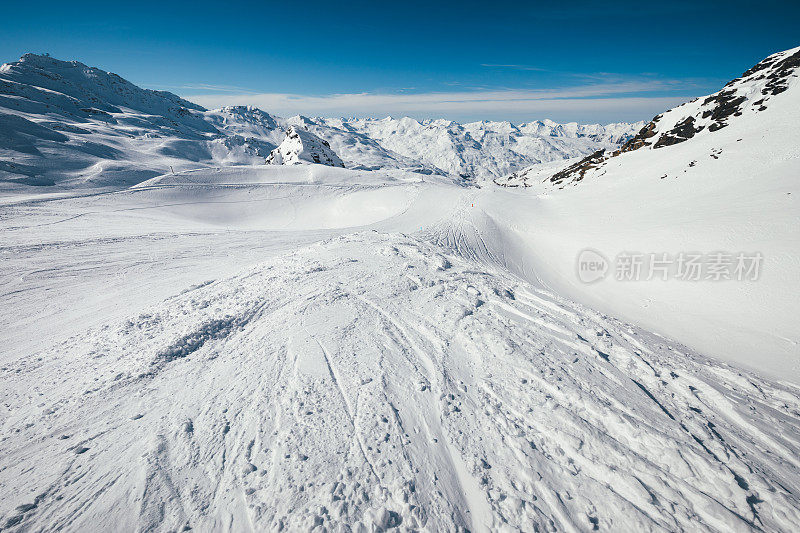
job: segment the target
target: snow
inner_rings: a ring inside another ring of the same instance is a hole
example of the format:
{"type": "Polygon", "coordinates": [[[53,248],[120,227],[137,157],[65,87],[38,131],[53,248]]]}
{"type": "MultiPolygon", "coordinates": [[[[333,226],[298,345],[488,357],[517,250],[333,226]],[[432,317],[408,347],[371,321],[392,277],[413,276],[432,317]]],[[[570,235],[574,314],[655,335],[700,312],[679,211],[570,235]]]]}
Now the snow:
{"type": "Polygon", "coordinates": [[[2,514],[6,527],[179,529],[382,528],[394,525],[411,529],[593,528],[674,530],[683,528],[792,530],[798,520],[800,393],[797,387],[714,361],[682,345],[587,308],[517,276],[499,263],[482,222],[496,194],[505,203],[513,192],[466,187],[444,178],[361,172],[318,165],[260,166],[168,174],[123,192],[6,206],[1,237],[4,256],[3,401],[2,514]],[[442,235],[458,237],[449,248],[442,235]]]}
{"type": "MultiPolygon", "coordinates": [[[[11,531],[32,530],[424,530],[796,531],[800,521],[800,375],[797,365],[798,196],[797,85],[793,78],[786,90],[770,96],[765,109],[728,117],[726,127],[667,146],[628,151],[606,159],[579,179],[549,180],[598,146],[617,148],[626,137],[626,125],[472,123],[277,118],[254,108],[183,109],[216,132],[121,138],[118,124],[161,120],[133,107],[111,112],[114,129],[93,116],[13,112],[0,140],[19,166],[24,143],[48,157],[28,153],[25,165],[53,164],[51,173],[28,176],[59,182],[56,186],[7,185],[0,196],[0,376],[0,492],[0,527],[11,531]],[[620,251],[762,251],[767,262],[758,282],[603,281],[582,285],[575,272],[577,254],[586,247],[612,257],[620,251]],[[309,147],[324,147],[324,140],[348,168],[317,164],[265,165],[266,148],[294,161],[309,147]],[[85,128],[123,156],[78,159],[73,128],[85,128]],[[461,178],[488,153],[486,177],[533,159],[546,163],[493,182],[461,178]],[[509,161],[508,147],[539,143],[543,150],[509,161]],[[81,178],[85,161],[91,161],[92,179],[81,178]]],[[[129,87],[81,64],[56,65],[76,87],[95,76],[114,87],[129,87]]],[[[50,59],[25,58],[41,74],[50,59]]],[[[665,112],[662,134],[681,122],[665,112]]],[[[173,98],[149,92],[132,99],[163,98],[173,98]]]]}
{"type": "MultiPolygon", "coordinates": [[[[679,106],[657,117],[655,130],[645,146],[608,158],[582,175],[576,172],[554,183],[551,178],[557,169],[534,167],[497,183],[528,187],[518,192],[526,208],[511,200],[498,210],[504,224],[525,233],[525,264],[517,267],[529,276],[536,275],[554,289],[604,311],[680,340],[696,349],[792,381],[800,380],[798,324],[800,305],[794,296],[800,276],[800,225],[797,206],[800,159],[797,125],[800,120],[800,89],[796,72],[773,78],[775,67],[769,66],[730,82],[722,91],[679,106]],[[594,285],[583,285],[574,274],[577,255],[588,247],[611,259],[624,252],[663,253],[698,252],[761,253],[764,257],[763,271],[756,282],[618,281],[612,277],[594,285]],[[658,146],[662,139],[690,116],[699,130],[683,142],[658,146]],[[724,127],[711,130],[720,117],[718,95],[725,93],[744,99],[723,119],[724,127]],[[764,87],[773,79],[785,81],[786,89],[774,95],[764,87]]],[[[768,57],[762,64],[772,65],[800,55],[800,47],[768,57]]]]}

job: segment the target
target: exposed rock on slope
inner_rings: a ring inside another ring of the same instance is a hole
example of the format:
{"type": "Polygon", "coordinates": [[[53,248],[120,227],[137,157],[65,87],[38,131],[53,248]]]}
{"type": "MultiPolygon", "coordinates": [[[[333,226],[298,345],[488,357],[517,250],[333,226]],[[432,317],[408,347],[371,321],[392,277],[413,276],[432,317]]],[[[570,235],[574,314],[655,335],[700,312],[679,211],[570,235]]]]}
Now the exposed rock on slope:
{"type": "Polygon", "coordinates": [[[314,163],[338,167],[344,167],[342,160],[333,152],[328,142],[307,131],[295,126],[290,126],[285,139],[267,158],[267,164],[282,165],[310,164],[314,163]]]}
{"type": "MultiPolygon", "coordinates": [[[[557,186],[580,182],[590,170],[602,167],[606,161],[625,153],[644,148],[657,149],[682,143],[699,135],[708,135],[731,125],[740,117],[751,118],[768,109],[775,98],[793,98],[797,101],[797,95],[783,93],[796,83],[800,66],[800,47],[771,55],[747,71],[742,76],[731,81],[719,92],[693,100],[656,116],[631,139],[614,151],[603,149],[593,153],[550,177],[549,182],[557,186]]],[[[531,185],[527,181],[528,169],[496,181],[500,185],[531,185]]]]}

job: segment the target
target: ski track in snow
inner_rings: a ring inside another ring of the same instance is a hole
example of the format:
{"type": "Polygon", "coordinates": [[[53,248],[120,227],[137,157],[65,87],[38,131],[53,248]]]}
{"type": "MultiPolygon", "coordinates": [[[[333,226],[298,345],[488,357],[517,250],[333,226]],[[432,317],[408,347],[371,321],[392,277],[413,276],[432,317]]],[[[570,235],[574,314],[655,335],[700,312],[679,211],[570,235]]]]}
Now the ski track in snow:
{"type": "Polygon", "coordinates": [[[332,530],[424,529],[429,530],[792,530],[800,522],[800,401],[796,390],[702,358],[676,344],[570,302],[519,280],[493,264],[450,253],[420,237],[368,231],[333,238],[287,253],[235,275],[182,292],[137,315],[93,327],[36,355],[7,362],[2,368],[2,525],[9,529],[141,529],[332,530]]]}

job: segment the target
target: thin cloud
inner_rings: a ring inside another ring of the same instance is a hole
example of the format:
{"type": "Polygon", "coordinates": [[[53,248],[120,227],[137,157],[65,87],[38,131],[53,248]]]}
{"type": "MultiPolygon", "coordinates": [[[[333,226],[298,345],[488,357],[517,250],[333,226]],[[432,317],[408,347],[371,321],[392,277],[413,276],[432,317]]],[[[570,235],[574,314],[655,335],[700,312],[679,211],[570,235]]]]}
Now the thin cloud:
{"type": "Polygon", "coordinates": [[[534,91],[516,90],[398,94],[355,93],[314,96],[281,93],[200,95],[188,98],[206,107],[214,108],[226,105],[251,105],[277,115],[288,116],[299,114],[314,116],[410,116],[418,118],[432,118],[445,117],[457,120],[493,119],[498,120],[549,118],[562,121],[599,122],[648,119],[654,115],[687,100],[690,96],[642,96],[635,93],[647,90],[655,90],[662,85],[632,83],[568,89],[563,91],[534,91]]]}
{"type": "Polygon", "coordinates": [[[254,95],[260,92],[249,89],[236,86],[195,83],[194,84],[172,85],[147,85],[156,89],[173,90],[179,90],[202,91],[212,93],[224,93],[243,94],[254,95]]]}
{"type": "Polygon", "coordinates": [[[516,64],[492,64],[484,63],[479,66],[490,68],[499,68],[515,70],[545,72],[549,71],[546,69],[528,65],[516,64]]]}
{"type": "Polygon", "coordinates": [[[305,95],[289,93],[229,94],[223,93],[185,96],[209,109],[229,105],[251,105],[280,116],[292,115],[365,117],[386,116],[410,116],[416,118],[447,118],[455,120],[530,120],[540,118],[549,118],[560,121],[607,122],[649,119],[656,114],[696,96],[699,86],[688,80],[629,79],[625,80],[608,80],[554,89],[531,89],[487,88],[471,90],[450,90],[438,92],[370,92],[318,95],[305,95]]]}
{"type": "MultiPolygon", "coordinates": [[[[575,80],[579,83],[604,83],[646,81],[651,81],[659,74],[652,72],[644,72],[637,74],[629,74],[614,72],[599,71],[595,72],[581,72],[549,69],[523,64],[498,64],[482,63],[481,67],[504,69],[521,71],[542,72],[575,80]]],[[[678,86],[684,89],[694,87],[714,85],[726,80],[706,78],[687,78],[683,79],[664,79],[660,81],[666,85],[678,86]]]]}

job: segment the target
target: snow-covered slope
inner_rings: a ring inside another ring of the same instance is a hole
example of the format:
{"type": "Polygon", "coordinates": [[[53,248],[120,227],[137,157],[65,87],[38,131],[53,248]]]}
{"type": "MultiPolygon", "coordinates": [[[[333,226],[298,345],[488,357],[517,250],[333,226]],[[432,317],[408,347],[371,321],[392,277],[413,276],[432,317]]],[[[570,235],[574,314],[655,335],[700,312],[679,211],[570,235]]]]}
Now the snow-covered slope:
{"type": "MultiPolygon", "coordinates": [[[[600,175],[607,160],[635,150],[654,150],[682,143],[697,136],[702,138],[733,124],[737,130],[753,124],[760,126],[766,134],[775,136],[769,128],[772,117],[757,116],[771,107],[774,99],[796,85],[800,64],[800,47],[771,55],[732,81],[721,90],[708,96],[695,99],[656,116],[635,135],[616,150],[601,149],[549,177],[548,181],[553,185],[561,187],[581,181],[585,177],[600,175]]],[[[530,175],[526,169],[496,181],[500,184],[514,186],[530,186],[541,173],[539,166],[532,166],[530,175]]],[[[796,90],[780,98],[779,106],[795,107],[800,97],[796,90]]],[[[794,143],[776,137],[774,141],[776,150],[784,150],[794,143]]]]}
{"type": "Polygon", "coordinates": [[[800,276],[800,180],[800,47],[772,55],[714,94],[687,103],[659,115],[618,152],[597,154],[560,170],[535,167],[504,183],[530,186],[517,192],[535,204],[504,215],[508,223],[528,233],[526,270],[547,281],[553,289],[596,307],[676,338],[710,354],[716,354],[777,375],[800,377],[800,304],[795,296],[800,276]],[[730,279],[715,281],[704,271],[699,281],[676,280],[679,254],[701,254],[708,263],[720,252],[730,279]],[[605,255],[612,269],[603,281],[586,286],[575,273],[577,256],[588,247],[605,255]],[[622,254],[643,253],[641,281],[617,280],[612,261],[622,254]],[[738,281],[734,273],[739,253],[763,256],[757,281],[738,281]],[[648,272],[651,254],[665,254],[671,259],[669,280],[662,281],[648,272]]]}
{"type": "MultiPolygon", "coordinates": [[[[288,531],[797,531],[800,520],[800,347],[799,330],[800,231],[797,79],[774,59],[734,94],[770,91],[763,109],[734,111],[721,129],[707,126],[684,142],[628,150],[557,186],[546,178],[570,163],[557,160],[539,168],[535,188],[467,187],[462,179],[388,169],[366,171],[320,165],[208,166],[165,173],[131,187],[62,198],[50,195],[0,197],[0,487],[0,528],[5,530],[288,531]],[[761,252],[765,263],[757,281],[647,279],[625,282],[610,278],[582,285],[575,262],[585,247],[612,260],[619,252],[761,252]]],[[[234,138],[283,143],[282,121],[253,109],[235,108],[194,112],[219,132],[199,144],[234,138]]],[[[336,128],[343,145],[365,133],[310,121],[298,136],[336,128]]],[[[511,124],[472,125],[474,137],[512,131],[511,124]]],[[[592,132],[597,143],[619,142],[620,128],[592,132]]],[[[30,114],[38,140],[60,133],[30,114]]],[[[392,155],[377,141],[363,152],[380,159],[392,155]]],[[[576,135],[581,128],[564,125],[554,139],[576,135]]]]}
{"type": "Polygon", "coordinates": [[[800,519],[800,390],[706,358],[677,343],[593,311],[520,278],[489,257],[471,232],[481,228],[487,241],[497,237],[478,225],[493,196],[509,192],[462,187],[439,177],[421,181],[331,167],[262,165],[171,174],[124,192],[5,207],[0,218],[0,252],[9,252],[3,272],[1,404],[0,523],[7,530],[53,529],[232,530],[386,530],[627,530],[793,531],[800,519]],[[459,247],[439,247],[436,235],[461,235],[459,247]]]}
{"type": "Polygon", "coordinates": [[[299,127],[291,126],[288,130],[285,138],[279,146],[272,151],[266,160],[266,164],[279,165],[316,164],[338,167],[344,167],[344,163],[332,150],[328,142],[299,127]]]}
{"type": "Polygon", "coordinates": [[[216,128],[205,119],[202,108],[170,93],[139,88],[118,76],[77,62],[69,62],[27,53],[19,61],[0,66],[0,182],[5,190],[21,185],[84,185],[95,186],[132,184],[175,167],[184,168],[200,161],[214,159],[208,142],[220,136],[216,128]]]}

